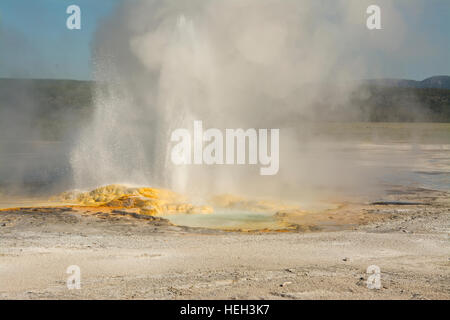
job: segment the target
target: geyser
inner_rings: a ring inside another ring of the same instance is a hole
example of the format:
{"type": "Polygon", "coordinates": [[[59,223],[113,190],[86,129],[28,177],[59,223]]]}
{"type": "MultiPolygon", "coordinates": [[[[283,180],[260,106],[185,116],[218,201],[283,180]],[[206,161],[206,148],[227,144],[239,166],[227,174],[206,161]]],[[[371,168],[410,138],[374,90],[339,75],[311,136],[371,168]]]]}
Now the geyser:
{"type": "MultiPolygon", "coordinates": [[[[340,154],[317,134],[313,134],[318,115],[315,106],[323,102],[324,96],[336,106],[345,105],[353,88],[353,79],[365,76],[366,60],[353,49],[371,45],[364,19],[369,1],[330,1],[326,7],[315,1],[231,0],[201,1],[154,0],[123,2],[114,15],[99,28],[95,43],[96,79],[102,83],[97,90],[95,113],[91,123],[85,127],[71,155],[71,160],[76,187],[82,189],[117,183],[168,188],[184,194],[204,195],[229,192],[278,198],[306,196],[306,190],[338,187],[343,183],[359,188],[369,173],[355,165],[359,152],[340,154]],[[260,176],[256,166],[175,166],[171,160],[171,133],[178,128],[188,128],[195,120],[200,120],[214,128],[280,128],[280,169],[276,176],[260,176]],[[342,84],[332,89],[326,87],[330,80],[342,84]]],[[[385,34],[383,40],[376,39],[379,48],[392,46],[385,34]]],[[[338,114],[344,118],[360,111],[346,108],[338,114]]],[[[389,21],[395,41],[401,42],[394,25],[389,21]]],[[[395,12],[392,4],[382,2],[386,11],[395,12]]]]}

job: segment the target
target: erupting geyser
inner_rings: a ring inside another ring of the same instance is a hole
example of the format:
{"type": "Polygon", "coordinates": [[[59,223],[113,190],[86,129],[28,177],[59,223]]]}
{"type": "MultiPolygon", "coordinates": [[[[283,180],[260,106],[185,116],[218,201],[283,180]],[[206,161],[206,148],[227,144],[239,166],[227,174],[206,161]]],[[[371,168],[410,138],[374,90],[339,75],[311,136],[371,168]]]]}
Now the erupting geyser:
{"type": "Polygon", "coordinates": [[[354,12],[365,13],[365,1],[338,1],[326,6],[318,6],[312,1],[236,0],[205,0],[189,1],[155,0],[126,2],[120,5],[116,13],[99,28],[95,43],[95,76],[99,83],[96,95],[96,108],[92,120],[83,130],[71,155],[75,187],[84,190],[112,184],[122,184],[170,189],[183,194],[205,197],[212,194],[231,193],[255,196],[298,199],[299,194],[305,195],[304,190],[325,185],[332,187],[341,183],[356,184],[364,177],[362,169],[356,174],[352,156],[338,154],[324,141],[303,127],[317,117],[314,106],[321,103],[325,91],[328,100],[337,105],[345,105],[353,88],[353,78],[364,76],[367,65],[361,56],[354,57],[353,47],[367,42],[365,23],[361,29],[354,28],[355,20],[365,17],[354,12]],[[195,120],[206,122],[208,127],[223,130],[230,128],[272,128],[280,130],[280,164],[276,176],[261,177],[258,168],[245,165],[175,166],[170,159],[171,133],[178,128],[191,128],[195,120]],[[327,83],[330,79],[341,84],[337,89],[329,90],[314,84],[327,83]]]}
{"type": "MultiPolygon", "coordinates": [[[[193,118],[193,106],[203,101],[203,91],[210,91],[194,81],[196,77],[206,80],[203,71],[212,69],[205,54],[205,44],[197,34],[192,20],[188,20],[182,15],[178,15],[170,26],[164,20],[164,34],[158,35],[159,30],[140,36],[127,38],[130,42],[131,64],[140,62],[144,64],[142,71],[133,70],[135,65],[131,66],[132,74],[122,73],[123,64],[128,65],[130,61],[102,60],[102,47],[100,47],[99,65],[109,71],[107,77],[111,82],[97,92],[96,111],[91,125],[85,129],[78,145],[73,152],[72,159],[76,185],[82,188],[118,183],[159,186],[174,188],[180,191],[185,191],[188,182],[185,170],[173,168],[168,157],[170,132],[187,121],[193,118]],[[140,47],[162,42],[164,36],[165,47],[143,49],[140,47]],[[144,57],[139,57],[140,50],[145,50],[149,54],[144,57]],[[117,70],[112,75],[110,70],[117,70]]],[[[100,78],[106,75],[99,71],[100,78]]]]}

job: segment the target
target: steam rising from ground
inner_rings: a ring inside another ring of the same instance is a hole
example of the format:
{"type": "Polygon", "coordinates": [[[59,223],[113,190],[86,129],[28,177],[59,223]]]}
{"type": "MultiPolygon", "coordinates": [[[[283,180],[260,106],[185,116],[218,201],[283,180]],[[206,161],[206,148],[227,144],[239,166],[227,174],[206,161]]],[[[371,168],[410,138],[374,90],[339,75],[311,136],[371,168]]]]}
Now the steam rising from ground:
{"type": "MultiPolygon", "coordinates": [[[[313,121],[323,115],[317,114],[316,104],[327,103],[332,108],[346,105],[355,79],[364,77],[369,61],[358,53],[361,47],[375,46],[380,50],[396,50],[405,31],[401,19],[392,3],[382,1],[385,26],[389,25],[389,32],[370,33],[365,25],[367,1],[196,0],[192,1],[127,1],[99,30],[96,43],[97,78],[109,84],[98,89],[95,115],[92,123],[85,129],[72,153],[71,161],[77,186],[83,188],[118,183],[170,188],[177,191],[198,194],[227,192],[279,196],[296,196],[302,191],[323,185],[336,186],[346,184],[356,187],[372,173],[353,167],[359,151],[347,152],[344,157],[332,150],[330,141],[322,141],[312,133],[313,121]],[[170,133],[177,128],[192,129],[193,120],[202,120],[205,128],[280,128],[280,171],[277,176],[261,177],[258,173],[259,166],[200,166],[176,167],[170,163],[170,133]],[[328,82],[339,82],[340,86],[326,87],[328,82]]],[[[343,109],[347,119],[361,117],[357,110],[343,109]]]]}

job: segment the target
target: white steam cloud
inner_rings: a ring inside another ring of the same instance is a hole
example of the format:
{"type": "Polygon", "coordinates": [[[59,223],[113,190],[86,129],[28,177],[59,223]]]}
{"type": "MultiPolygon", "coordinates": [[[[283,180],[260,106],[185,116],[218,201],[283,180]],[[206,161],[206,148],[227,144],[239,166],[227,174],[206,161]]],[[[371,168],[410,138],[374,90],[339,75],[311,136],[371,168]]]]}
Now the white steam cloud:
{"type": "MultiPolygon", "coordinates": [[[[294,196],[311,186],[340,184],[344,181],[356,186],[364,174],[371,174],[354,168],[353,163],[358,154],[339,155],[330,148],[330,144],[310,134],[311,124],[317,115],[316,105],[326,98],[335,105],[345,105],[353,88],[353,80],[365,77],[370,60],[360,52],[370,47],[393,52],[403,43],[405,26],[393,1],[378,1],[383,13],[383,30],[373,32],[366,28],[366,9],[373,1],[215,0],[180,1],[175,0],[126,1],[99,31],[96,42],[97,79],[108,83],[97,91],[96,114],[91,124],[87,126],[72,154],[72,165],[77,186],[82,188],[114,183],[125,183],[166,187],[183,192],[204,193],[235,192],[294,196]],[[205,127],[226,128],[280,128],[280,173],[275,177],[259,177],[257,166],[208,167],[204,166],[174,167],[170,162],[170,133],[177,128],[192,128],[193,120],[202,120],[205,127]],[[340,83],[328,89],[326,83],[340,83]]],[[[346,110],[350,119],[355,110],[346,110]]]]}

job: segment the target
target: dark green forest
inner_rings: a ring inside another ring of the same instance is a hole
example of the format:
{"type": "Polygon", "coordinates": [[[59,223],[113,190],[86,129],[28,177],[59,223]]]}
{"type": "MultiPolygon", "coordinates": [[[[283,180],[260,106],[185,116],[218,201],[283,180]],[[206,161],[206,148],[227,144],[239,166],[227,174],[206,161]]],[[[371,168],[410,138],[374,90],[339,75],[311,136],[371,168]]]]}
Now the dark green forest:
{"type": "MultiPolygon", "coordinates": [[[[95,82],[89,81],[0,79],[0,134],[4,136],[9,134],[4,129],[13,125],[17,127],[24,126],[38,130],[45,139],[59,139],[63,135],[71,133],[79,128],[83,121],[88,121],[93,111],[95,82]]],[[[315,120],[324,121],[400,122],[450,122],[450,89],[438,88],[425,88],[400,86],[386,85],[379,82],[365,82],[357,87],[350,95],[349,101],[344,105],[330,109],[327,99],[323,99],[322,103],[315,106],[315,120]]],[[[324,98],[329,90],[324,86],[324,98]]]]}

